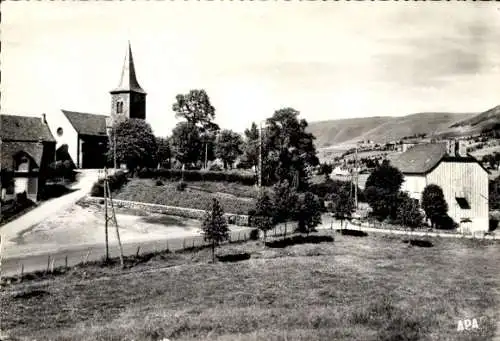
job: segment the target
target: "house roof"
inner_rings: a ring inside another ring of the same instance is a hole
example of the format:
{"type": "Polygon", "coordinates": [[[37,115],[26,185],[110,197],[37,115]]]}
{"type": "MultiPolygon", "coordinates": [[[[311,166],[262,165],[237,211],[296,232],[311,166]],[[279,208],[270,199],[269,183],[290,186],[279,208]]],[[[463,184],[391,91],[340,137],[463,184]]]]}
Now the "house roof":
{"type": "Polygon", "coordinates": [[[20,153],[27,154],[33,159],[35,163],[37,169],[41,165],[43,156],[44,148],[43,144],[38,142],[32,141],[8,141],[2,142],[1,155],[2,165],[2,169],[13,170],[14,157],[20,153]]]}
{"type": "Polygon", "coordinates": [[[107,134],[106,123],[107,115],[100,115],[63,110],[62,111],[63,113],[68,119],[77,132],[77,133],[82,135],[101,136],[106,136],[107,134]]]}
{"type": "Polygon", "coordinates": [[[426,173],[433,169],[447,154],[447,148],[446,143],[428,143],[414,146],[403,153],[396,159],[392,160],[391,165],[399,169],[403,173],[426,173]]]}
{"type": "Polygon", "coordinates": [[[470,155],[464,156],[457,156],[449,155],[446,142],[440,142],[438,143],[429,143],[416,145],[412,147],[395,159],[391,160],[391,165],[399,169],[404,174],[426,174],[433,170],[441,161],[448,162],[467,162],[478,163],[488,174],[489,172],[477,159],[470,155]]]}
{"type": "Polygon", "coordinates": [[[0,115],[0,136],[3,141],[24,141],[37,142],[41,141],[46,142],[56,142],[47,124],[43,122],[42,117],[31,116],[3,115],[0,115]]]}

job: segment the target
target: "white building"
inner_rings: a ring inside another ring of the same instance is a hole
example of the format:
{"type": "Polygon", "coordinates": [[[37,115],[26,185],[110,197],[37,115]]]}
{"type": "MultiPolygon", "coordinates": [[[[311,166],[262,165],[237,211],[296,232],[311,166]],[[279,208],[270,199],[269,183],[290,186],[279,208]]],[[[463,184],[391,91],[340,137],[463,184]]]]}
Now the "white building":
{"type": "Polygon", "coordinates": [[[489,198],[488,187],[489,183],[488,172],[479,161],[467,153],[465,144],[461,142],[447,142],[443,143],[432,143],[417,145],[409,149],[394,160],[391,164],[402,172],[404,176],[403,191],[407,191],[410,196],[421,201],[424,188],[431,183],[441,187],[448,205],[448,214],[459,226],[459,230],[463,232],[488,231],[489,227],[489,198]]]}

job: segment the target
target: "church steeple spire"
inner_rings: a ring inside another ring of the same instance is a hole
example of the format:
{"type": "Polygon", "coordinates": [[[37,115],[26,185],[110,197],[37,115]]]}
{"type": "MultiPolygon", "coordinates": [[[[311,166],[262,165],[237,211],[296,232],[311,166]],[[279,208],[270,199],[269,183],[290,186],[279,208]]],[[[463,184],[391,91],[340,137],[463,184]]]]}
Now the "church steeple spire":
{"type": "Polygon", "coordinates": [[[130,41],[128,41],[128,45],[122,70],[121,77],[119,85],[113,92],[122,91],[131,91],[145,94],[145,92],[139,84],[137,80],[134,62],[132,52],[130,41]]]}
{"type": "Polygon", "coordinates": [[[146,115],[146,93],[139,84],[137,80],[136,73],[130,41],[129,40],[122,70],[120,82],[118,87],[111,91],[111,117],[114,122],[123,118],[130,118],[145,119],[146,115]]]}

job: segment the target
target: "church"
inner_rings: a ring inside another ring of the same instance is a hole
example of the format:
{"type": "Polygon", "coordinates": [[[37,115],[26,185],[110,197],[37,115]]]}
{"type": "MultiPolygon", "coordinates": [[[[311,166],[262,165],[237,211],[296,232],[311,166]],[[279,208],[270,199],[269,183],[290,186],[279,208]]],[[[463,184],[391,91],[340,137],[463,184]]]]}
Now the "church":
{"type": "Polygon", "coordinates": [[[129,118],[146,119],[146,93],[141,87],[137,79],[131,46],[129,41],[118,87],[110,91],[111,99],[111,115],[95,114],[65,110],[61,110],[47,115],[47,122],[56,142],[56,154],[58,160],[71,160],[76,168],[102,168],[107,164],[106,157],[109,141],[109,135],[113,126],[121,120],[129,118]]]}

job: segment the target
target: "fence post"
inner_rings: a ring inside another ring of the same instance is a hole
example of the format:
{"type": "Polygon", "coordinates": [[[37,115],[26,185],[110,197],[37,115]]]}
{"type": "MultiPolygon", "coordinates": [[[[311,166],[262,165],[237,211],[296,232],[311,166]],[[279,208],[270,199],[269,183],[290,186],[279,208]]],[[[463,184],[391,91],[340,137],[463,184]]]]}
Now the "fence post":
{"type": "Polygon", "coordinates": [[[51,273],[55,272],[54,271],[54,268],[55,258],[52,258],[51,263],[51,273]]]}
{"type": "Polygon", "coordinates": [[[184,237],[183,242],[183,249],[187,248],[186,247],[186,240],[184,237]]]}
{"type": "Polygon", "coordinates": [[[25,264],[21,263],[21,270],[20,279],[21,283],[23,281],[24,271],[24,265],[25,264]]]}
{"type": "Polygon", "coordinates": [[[66,254],[65,259],[65,269],[69,268],[68,267],[68,257],[66,254]]]}
{"type": "Polygon", "coordinates": [[[48,273],[50,268],[50,257],[51,259],[50,255],[48,255],[47,264],[46,272],[48,273]]]}
{"type": "Polygon", "coordinates": [[[137,248],[136,253],[136,257],[138,257],[140,252],[140,244],[137,248]]]}

